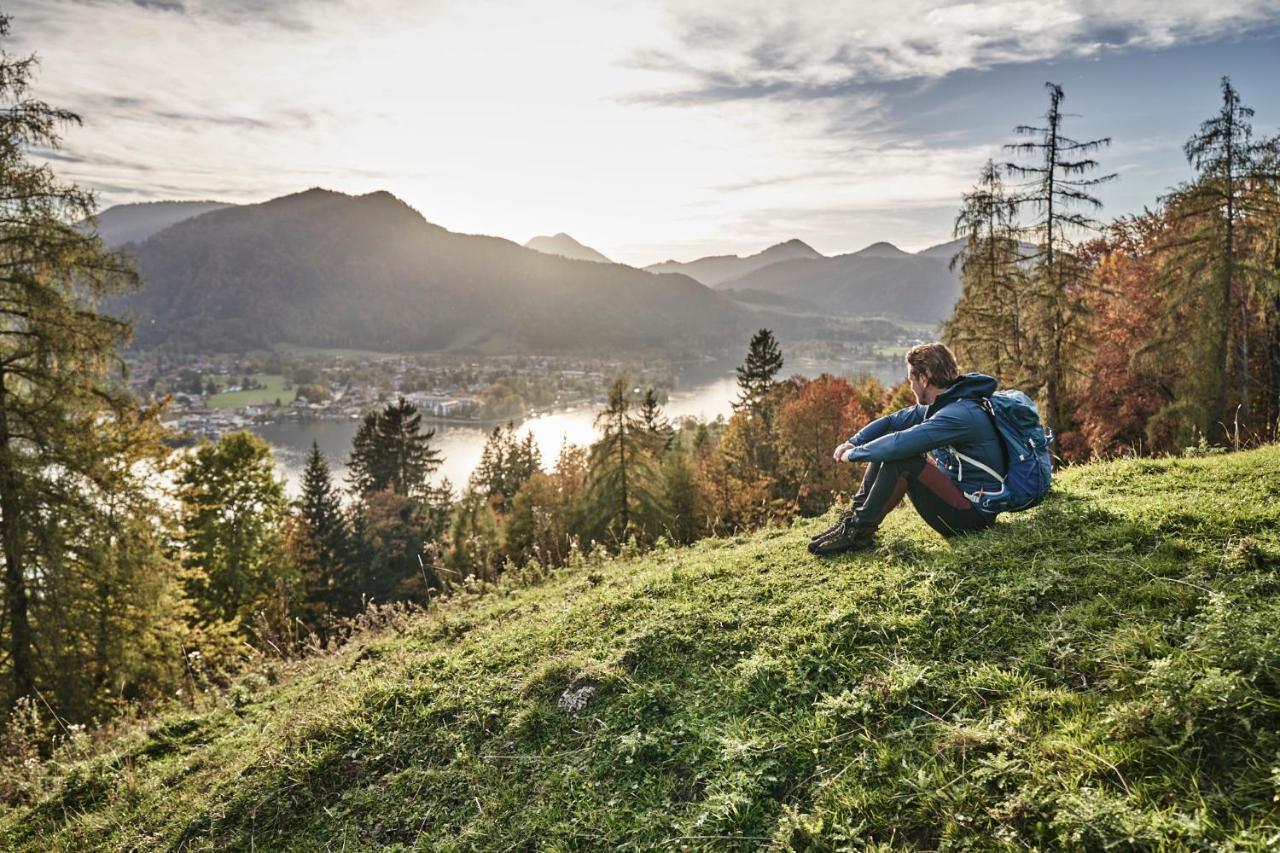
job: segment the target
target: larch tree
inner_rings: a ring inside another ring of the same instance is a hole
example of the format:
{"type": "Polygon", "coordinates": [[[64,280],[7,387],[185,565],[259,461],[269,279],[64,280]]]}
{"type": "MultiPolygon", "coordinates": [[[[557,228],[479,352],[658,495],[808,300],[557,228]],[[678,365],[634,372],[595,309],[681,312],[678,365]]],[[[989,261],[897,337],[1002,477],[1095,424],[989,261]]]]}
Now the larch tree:
{"type": "MultiPolygon", "coordinates": [[[[32,694],[37,685],[40,663],[40,626],[32,620],[33,585],[55,583],[68,572],[87,569],[85,551],[57,552],[57,543],[65,543],[58,520],[74,511],[82,521],[99,518],[104,485],[114,481],[111,471],[120,451],[155,441],[147,417],[139,414],[123,387],[119,347],[128,336],[128,325],[97,310],[101,300],[137,286],[137,277],[124,257],[107,251],[93,231],[76,226],[96,209],[92,193],[59,180],[50,168],[27,159],[31,148],[57,149],[62,127],[79,124],[80,117],[34,98],[29,90],[37,62],[34,56],[16,57],[0,48],[0,555],[4,602],[0,628],[7,640],[1,658],[14,698],[32,694]]],[[[9,18],[0,14],[0,38],[9,34],[9,18]]]]}
{"type": "Polygon", "coordinates": [[[602,435],[589,449],[584,528],[600,540],[621,546],[633,533],[644,539],[662,526],[663,511],[659,499],[659,488],[656,481],[657,463],[653,438],[627,398],[625,383],[620,379],[611,386],[607,406],[596,415],[595,425],[602,435]]]}
{"type": "Polygon", "coordinates": [[[1034,351],[1027,356],[1037,365],[1033,376],[1046,404],[1043,416],[1046,427],[1058,432],[1066,423],[1066,386],[1070,359],[1077,355],[1082,343],[1078,338],[1079,321],[1087,309],[1082,295],[1088,284],[1088,272],[1073,249],[1075,236],[1100,227],[1100,223],[1083,211],[1098,211],[1103,204],[1093,193],[1096,187],[1115,178],[1115,173],[1093,176],[1100,163],[1089,155],[1110,144],[1110,137],[1081,141],[1064,135],[1063,90],[1058,84],[1046,83],[1050,102],[1042,125],[1020,125],[1014,131],[1028,140],[1006,146],[1011,152],[1031,159],[1030,164],[1006,163],[1004,169],[1027,180],[1010,197],[1020,215],[1028,209],[1033,217],[1021,225],[1021,231],[1035,241],[1036,253],[1030,258],[1033,302],[1027,313],[1031,328],[1027,345],[1034,351]]]}

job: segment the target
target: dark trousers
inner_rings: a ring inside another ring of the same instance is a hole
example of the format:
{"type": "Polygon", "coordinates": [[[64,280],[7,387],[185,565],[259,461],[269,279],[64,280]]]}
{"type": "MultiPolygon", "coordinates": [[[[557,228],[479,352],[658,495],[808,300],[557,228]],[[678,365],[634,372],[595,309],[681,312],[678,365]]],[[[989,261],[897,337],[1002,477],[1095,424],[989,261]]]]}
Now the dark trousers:
{"type": "Polygon", "coordinates": [[[869,463],[858,492],[854,497],[853,508],[861,525],[873,529],[879,526],[887,514],[907,495],[919,514],[932,528],[945,537],[984,529],[994,523],[994,517],[975,509],[956,484],[941,470],[923,455],[903,460],[869,463]]]}

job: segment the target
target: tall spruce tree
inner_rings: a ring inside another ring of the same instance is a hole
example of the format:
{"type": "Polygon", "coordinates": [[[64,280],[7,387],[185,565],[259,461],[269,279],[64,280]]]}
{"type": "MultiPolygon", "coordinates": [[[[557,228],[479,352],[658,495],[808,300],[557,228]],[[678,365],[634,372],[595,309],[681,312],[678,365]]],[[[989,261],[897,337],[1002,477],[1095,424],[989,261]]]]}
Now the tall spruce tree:
{"type": "Polygon", "coordinates": [[[767,395],[784,363],[780,349],[770,329],[760,329],[752,337],[747,354],[742,365],[737,368],[736,372],[740,395],[734,404],[735,411],[746,409],[754,413],[765,414],[767,395]]]}
{"type": "Polygon", "coordinates": [[[1014,131],[1029,140],[1005,146],[1012,152],[1032,158],[1032,164],[1005,163],[1006,170],[1027,180],[1011,198],[1019,213],[1030,211],[1033,218],[1021,227],[1038,246],[1032,260],[1034,309],[1028,312],[1031,329],[1029,345],[1037,366],[1034,373],[1045,403],[1043,415],[1047,427],[1057,431],[1068,421],[1065,406],[1069,363],[1083,343],[1078,338],[1078,325],[1086,310],[1082,291],[1088,284],[1088,271],[1074,251],[1074,238],[1082,232],[1097,229],[1100,224],[1083,211],[1098,211],[1103,204],[1093,193],[1094,188],[1117,177],[1114,173],[1090,176],[1101,164],[1088,155],[1110,145],[1110,137],[1080,141],[1064,135],[1063,88],[1046,82],[1050,102],[1042,126],[1020,125],[1014,131]]]}
{"type": "MultiPolygon", "coordinates": [[[[135,286],[138,278],[122,256],[106,251],[97,236],[75,225],[93,213],[95,205],[91,192],[60,182],[50,168],[27,159],[30,148],[58,149],[62,127],[81,123],[78,116],[32,97],[28,91],[37,63],[33,56],[17,57],[0,48],[0,558],[3,562],[3,631],[6,636],[7,668],[14,698],[31,694],[38,684],[37,626],[32,620],[33,585],[52,580],[68,566],[66,554],[53,553],[59,517],[74,510],[88,516],[97,512],[101,496],[96,484],[113,480],[106,471],[120,450],[150,439],[130,427],[143,425],[112,371],[119,366],[118,347],[127,338],[128,324],[98,312],[99,301],[135,286]]],[[[0,14],[0,37],[9,36],[10,19],[0,14]]]]}
{"type": "Polygon", "coordinates": [[[950,262],[951,269],[960,266],[962,290],[952,315],[943,325],[943,339],[962,362],[972,369],[992,374],[1008,383],[1023,384],[1026,354],[1025,301],[1026,278],[1020,265],[1021,247],[1016,228],[1016,205],[1007,193],[997,165],[989,159],[981,171],[977,185],[963,197],[962,207],[954,226],[954,235],[964,240],[964,247],[950,262]]]}
{"type": "Polygon", "coordinates": [[[295,549],[295,558],[304,583],[307,601],[311,607],[325,610],[340,611],[339,603],[344,594],[343,581],[348,573],[345,565],[350,557],[350,536],[339,493],[334,487],[331,468],[315,441],[303,470],[301,494],[297,502],[300,546],[295,549]]]}
{"type": "Polygon", "coordinates": [[[429,498],[432,492],[430,477],[441,465],[440,453],[430,445],[436,430],[421,428],[421,415],[413,405],[402,397],[381,410],[367,414],[353,439],[353,447],[348,465],[350,482],[357,495],[386,490],[407,498],[429,498]]]}
{"type": "Polygon", "coordinates": [[[736,428],[732,431],[740,440],[727,442],[724,446],[740,476],[751,478],[761,477],[770,482],[776,481],[778,456],[773,426],[774,416],[771,393],[776,384],[776,378],[784,363],[778,343],[769,329],[760,329],[752,338],[744,362],[736,370],[740,396],[733,404],[736,428]]]}
{"type": "Polygon", "coordinates": [[[1275,216],[1280,203],[1268,188],[1276,179],[1276,166],[1269,157],[1269,141],[1254,139],[1251,121],[1255,111],[1244,105],[1228,77],[1221,78],[1222,103],[1218,114],[1202,123],[1196,133],[1184,144],[1184,153],[1198,176],[1171,196],[1171,208],[1176,218],[1192,225],[1177,247],[1178,263],[1173,266],[1185,274],[1182,282],[1170,282],[1179,296],[1200,306],[1198,338],[1203,339],[1199,360],[1205,363],[1192,380],[1198,387],[1184,390],[1200,398],[1198,427],[1204,434],[1214,434],[1213,425],[1232,420],[1227,411],[1232,342],[1235,338],[1238,379],[1238,401],[1245,419],[1249,418],[1251,401],[1250,336],[1253,306],[1266,298],[1276,275],[1265,263],[1254,263],[1244,227],[1252,221],[1275,216]]]}

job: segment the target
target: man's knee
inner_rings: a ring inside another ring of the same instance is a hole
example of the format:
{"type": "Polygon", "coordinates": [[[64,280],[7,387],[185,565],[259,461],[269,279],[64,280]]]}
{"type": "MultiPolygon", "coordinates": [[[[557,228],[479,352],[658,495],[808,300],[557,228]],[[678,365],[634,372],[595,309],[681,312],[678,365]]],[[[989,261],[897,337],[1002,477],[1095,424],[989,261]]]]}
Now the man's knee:
{"type": "Polygon", "coordinates": [[[910,480],[916,480],[924,470],[928,463],[925,456],[921,455],[883,463],[881,464],[891,470],[893,476],[903,476],[910,480]]]}

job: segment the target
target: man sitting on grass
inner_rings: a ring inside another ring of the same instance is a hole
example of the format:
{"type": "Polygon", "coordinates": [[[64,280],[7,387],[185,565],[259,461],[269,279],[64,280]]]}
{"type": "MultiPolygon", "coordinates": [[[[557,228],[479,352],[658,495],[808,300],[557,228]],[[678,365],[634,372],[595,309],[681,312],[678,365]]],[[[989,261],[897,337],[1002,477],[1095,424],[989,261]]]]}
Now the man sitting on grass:
{"type": "Polygon", "coordinates": [[[978,508],[976,501],[985,493],[999,492],[1006,467],[1005,452],[992,418],[981,402],[997,390],[996,379],[979,373],[959,375],[953,353],[941,342],[916,346],[907,353],[908,381],[918,403],[873,421],[833,452],[836,460],[869,463],[851,508],[831,527],[811,540],[808,551],[823,556],[870,546],[885,515],[907,496],[927,523],[945,537],[984,529],[994,523],[996,514],[978,508]]]}

